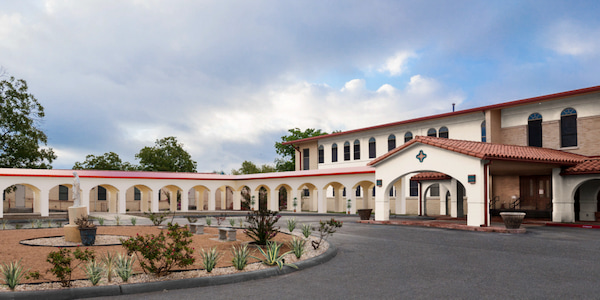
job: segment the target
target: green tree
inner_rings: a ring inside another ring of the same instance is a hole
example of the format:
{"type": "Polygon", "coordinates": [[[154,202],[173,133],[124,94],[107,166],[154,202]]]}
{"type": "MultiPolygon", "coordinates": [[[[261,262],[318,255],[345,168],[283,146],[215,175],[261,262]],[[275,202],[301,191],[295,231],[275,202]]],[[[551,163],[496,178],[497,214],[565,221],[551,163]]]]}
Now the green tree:
{"type": "Polygon", "coordinates": [[[250,174],[261,173],[266,173],[275,172],[275,168],[269,165],[265,164],[260,167],[256,166],[257,165],[252,162],[248,161],[244,161],[242,164],[241,168],[232,170],[231,173],[234,175],[250,174]]]}
{"type": "Polygon", "coordinates": [[[304,132],[297,128],[287,130],[291,134],[282,136],[280,142],[275,143],[276,152],[282,157],[275,159],[276,166],[276,170],[280,172],[285,171],[295,171],[295,151],[293,145],[283,145],[283,143],[306,138],[317,136],[325,135],[328,133],[323,132],[319,129],[308,128],[304,132]]]}
{"type": "Polygon", "coordinates": [[[183,149],[183,144],[178,143],[176,137],[171,136],[156,141],[154,147],[144,147],[134,156],[140,160],[140,169],[147,171],[159,171],[182,172],[196,172],[197,163],[191,159],[191,155],[187,151],[183,149]]]}
{"type": "Polygon", "coordinates": [[[32,94],[28,93],[28,87],[26,81],[22,79],[11,78],[0,81],[0,167],[5,168],[28,168],[51,169],[51,163],[57,157],[52,148],[46,147],[47,143],[47,135],[37,126],[44,116],[44,110],[42,106],[32,94]]]}
{"type": "Polygon", "coordinates": [[[75,162],[73,169],[83,169],[106,170],[135,170],[139,169],[139,167],[128,162],[123,162],[117,153],[112,152],[108,152],[100,156],[96,156],[91,154],[86,156],[84,163],[79,162],[75,162]]]}

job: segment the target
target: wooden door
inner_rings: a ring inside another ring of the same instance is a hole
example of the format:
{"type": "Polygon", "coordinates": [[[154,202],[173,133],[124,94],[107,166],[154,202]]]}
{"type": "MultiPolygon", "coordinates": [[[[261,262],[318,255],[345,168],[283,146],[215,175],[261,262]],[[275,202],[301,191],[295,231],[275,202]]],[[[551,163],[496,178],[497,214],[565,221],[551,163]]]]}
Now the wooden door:
{"type": "Polygon", "coordinates": [[[551,176],[520,176],[520,209],[527,210],[550,211],[552,210],[552,195],[551,176]]]}

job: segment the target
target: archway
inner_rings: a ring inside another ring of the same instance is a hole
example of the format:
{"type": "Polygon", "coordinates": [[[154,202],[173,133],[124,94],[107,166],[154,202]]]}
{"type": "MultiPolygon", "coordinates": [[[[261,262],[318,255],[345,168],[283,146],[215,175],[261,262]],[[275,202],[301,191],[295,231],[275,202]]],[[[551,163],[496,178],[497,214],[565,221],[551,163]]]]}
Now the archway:
{"type": "Polygon", "coordinates": [[[126,212],[146,212],[150,210],[151,204],[152,190],[148,187],[144,185],[134,185],[126,190],[126,212]]]}
{"type": "Polygon", "coordinates": [[[576,221],[598,221],[597,215],[600,217],[600,214],[596,213],[600,211],[600,179],[591,179],[583,182],[577,187],[573,197],[575,218],[576,221]]]}
{"type": "Polygon", "coordinates": [[[294,209],[293,205],[293,201],[291,201],[291,193],[292,189],[289,185],[285,184],[282,184],[275,189],[278,191],[278,201],[279,199],[278,206],[280,211],[287,210],[292,210],[294,209]]]}
{"type": "Polygon", "coordinates": [[[173,185],[168,185],[163,187],[159,191],[159,210],[177,211],[181,211],[181,204],[182,190],[180,187],[173,185]]]}
{"type": "Polygon", "coordinates": [[[37,187],[24,183],[13,185],[5,189],[3,193],[3,213],[29,213],[40,212],[40,191],[37,187]]]}
{"type": "Polygon", "coordinates": [[[102,184],[92,188],[89,193],[90,204],[89,208],[90,212],[104,212],[117,213],[118,189],[111,185],[106,184],[102,184]]]}
{"type": "Polygon", "coordinates": [[[261,210],[265,210],[269,209],[269,205],[271,201],[270,196],[271,193],[269,188],[263,185],[261,185],[257,187],[256,191],[258,194],[258,199],[256,204],[258,209],[261,210]]]}
{"type": "Polygon", "coordinates": [[[300,185],[297,191],[298,199],[298,205],[302,211],[317,211],[317,203],[318,199],[317,195],[318,191],[315,185],[309,183],[305,183],[300,185]]]}
{"type": "Polygon", "coordinates": [[[208,210],[208,203],[210,194],[210,190],[205,186],[199,185],[191,188],[188,192],[188,210],[192,211],[195,210],[197,211],[208,210]]]}
{"type": "Polygon", "coordinates": [[[326,184],[324,188],[324,192],[327,196],[325,200],[327,201],[326,212],[345,212],[347,208],[347,193],[345,193],[345,186],[338,182],[332,182],[327,184],[326,184]],[[329,188],[331,188],[331,194],[329,194],[329,188]]]}
{"type": "Polygon", "coordinates": [[[215,192],[215,210],[233,210],[233,188],[229,186],[220,186],[215,192]]]}

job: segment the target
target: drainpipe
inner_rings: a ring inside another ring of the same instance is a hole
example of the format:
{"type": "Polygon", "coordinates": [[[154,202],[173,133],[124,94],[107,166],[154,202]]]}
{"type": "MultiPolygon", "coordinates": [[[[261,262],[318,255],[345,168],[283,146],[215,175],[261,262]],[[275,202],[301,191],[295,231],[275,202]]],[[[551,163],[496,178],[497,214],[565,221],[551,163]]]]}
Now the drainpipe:
{"type": "Polygon", "coordinates": [[[418,183],[419,203],[419,216],[422,216],[423,214],[422,196],[422,185],[421,181],[417,181],[418,183]]]}
{"type": "Polygon", "coordinates": [[[482,227],[486,227],[490,226],[490,222],[488,217],[489,213],[489,209],[488,184],[488,171],[489,167],[492,163],[492,161],[489,161],[484,164],[484,225],[482,225],[482,227]]]}

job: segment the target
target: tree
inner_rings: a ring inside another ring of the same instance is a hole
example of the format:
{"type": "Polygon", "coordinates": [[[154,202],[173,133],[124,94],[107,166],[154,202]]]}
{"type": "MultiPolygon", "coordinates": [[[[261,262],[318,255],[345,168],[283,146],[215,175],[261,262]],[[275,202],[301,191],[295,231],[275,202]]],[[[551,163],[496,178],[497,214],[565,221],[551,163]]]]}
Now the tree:
{"type": "Polygon", "coordinates": [[[0,81],[0,167],[5,168],[27,168],[52,169],[51,162],[57,158],[52,148],[46,147],[47,143],[47,136],[38,126],[38,124],[44,116],[44,110],[42,106],[32,94],[28,93],[28,87],[26,81],[22,79],[16,80],[13,76],[8,79],[0,81]]]}
{"type": "Polygon", "coordinates": [[[139,169],[139,167],[128,162],[123,162],[117,154],[113,152],[109,152],[100,156],[96,156],[91,154],[86,156],[86,160],[82,163],[76,161],[72,169],[83,169],[106,170],[135,170],[139,169]]]}
{"type": "Polygon", "coordinates": [[[235,175],[249,174],[262,173],[266,173],[275,172],[275,168],[269,165],[265,164],[260,167],[256,166],[253,162],[248,161],[244,161],[242,164],[241,168],[237,170],[232,170],[232,174],[235,175]]]}
{"type": "Polygon", "coordinates": [[[154,147],[144,147],[134,156],[140,160],[140,169],[147,171],[159,171],[182,172],[196,172],[197,163],[191,159],[191,155],[183,149],[183,144],[178,143],[176,137],[171,136],[156,141],[154,147]]]}
{"type": "Polygon", "coordinates": [[[324,135],[328,134],[318,129],[309,128],[302,132],[299,128],[288,129],[289,135],[285,135],[281,137],[281,142],[276,142],[275,144],[276,152],[282,157],[277,159],[276,160],[276,170],[280,172],[285,171],[295,171],[295,151],[293,145],[283,145],[283,143],[306,138],[324,135]]]}

